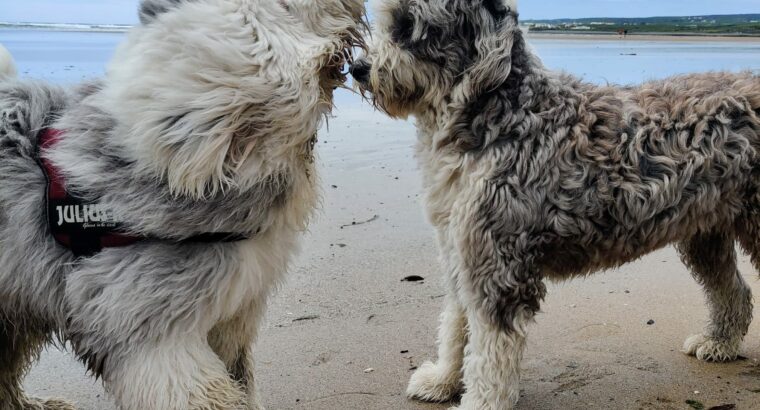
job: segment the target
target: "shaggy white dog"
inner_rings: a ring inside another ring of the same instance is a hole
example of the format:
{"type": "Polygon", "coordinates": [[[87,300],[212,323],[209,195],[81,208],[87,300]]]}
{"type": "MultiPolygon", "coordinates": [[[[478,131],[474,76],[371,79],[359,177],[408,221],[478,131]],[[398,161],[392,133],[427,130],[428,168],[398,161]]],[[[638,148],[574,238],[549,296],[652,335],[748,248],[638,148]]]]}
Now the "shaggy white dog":
{"type": "Polygon", "coordinates": [[[71,409],[65,401],[32,399],[23,394],[20,380],[47,342],[70,342],[76,355],[99,377],[122,410],[219,409],[261,409],[254,382],[252,346],[271,291],[282,279],[318,199],[313,157],[315,139],[321,120],[332,109],[332,91],[346,80],[341,70],[359,44],[364,10],[362,0],[142,0],[140,7],[141,25],[133,29],[116,53],[104,79],[70,91],[41,83],[9,81],[0,85],[0,400],[0,409],[71,409]]]}

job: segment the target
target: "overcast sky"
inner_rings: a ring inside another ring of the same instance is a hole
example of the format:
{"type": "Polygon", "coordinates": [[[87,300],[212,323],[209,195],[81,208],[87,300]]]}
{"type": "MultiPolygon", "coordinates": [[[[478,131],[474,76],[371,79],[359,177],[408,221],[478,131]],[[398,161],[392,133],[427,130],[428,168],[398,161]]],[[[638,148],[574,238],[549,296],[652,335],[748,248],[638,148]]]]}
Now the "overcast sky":
{"type": "MultiPolygon", "coordinates": [[[[673,15],[735,14],[744,13],[760,13],[760,1],[756,0],[519,0],[519,10],[523,19],[571,18],[588,17],[639,17],[673,15]]],[[[0,0],[0,21],[21,22],[113,23],[137,23],[136,8],[139,0],[0,0]]]]}

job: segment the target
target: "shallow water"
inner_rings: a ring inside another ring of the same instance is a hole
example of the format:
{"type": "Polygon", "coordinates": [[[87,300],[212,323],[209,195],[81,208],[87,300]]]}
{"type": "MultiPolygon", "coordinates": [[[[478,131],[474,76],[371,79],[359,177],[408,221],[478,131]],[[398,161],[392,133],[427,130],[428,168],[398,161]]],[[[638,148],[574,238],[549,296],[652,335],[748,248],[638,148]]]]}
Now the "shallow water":
{"type": "Polygon", "coordinates": [[[101,76],[105,71],[106,65],[118,44],[124,37],[124,33],[96,33],[62,32],[27,30],[0,30],[0,41],[11,53],[16,61],[19,72],[23,77],[39,78],[60,83],[74,83],[90,78],[101,76]]]}
{"type": "MultiPolygon", "coordinates": [[[[760,69],[760,42],[656,41],[622,40],[618,41],[531,39],[530,43],[549,68],[568,71],[596,83],[608,83],[628,84],[683,73],[716,70],[733,70],[760,69]]],[[[125,34],[120,33],[64,32],[25,30],[0,30],[0,40],[14,55],[22,75],[63,83],[71,83],[102,75],[109,59],[125,34]]],[[[338,90],[336,100],[339,109],[357,108],[363,101],[346,90],[338,90]]]]}
{"type": "Polygon", "coordinates": [[[730,42],[682,41],[675,42],[623,40],[617,41],[561,40],[535,39],[530,41],[546,66],[552,69],[561,69],[579,75],[592,82],[626,84],[667,77],[676,74],[721,70],[737,71],[760,68],[760,42],[730,42]]]}

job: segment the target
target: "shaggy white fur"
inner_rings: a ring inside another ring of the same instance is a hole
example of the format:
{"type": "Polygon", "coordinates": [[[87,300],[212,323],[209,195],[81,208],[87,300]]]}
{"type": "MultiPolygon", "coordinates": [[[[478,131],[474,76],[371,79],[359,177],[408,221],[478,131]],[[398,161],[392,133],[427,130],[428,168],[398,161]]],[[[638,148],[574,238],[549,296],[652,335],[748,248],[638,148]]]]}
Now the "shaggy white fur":
{"type": "MultiPolygon", "coordinates": [[[[40,401],[26,397],[19,383],[34,358],[55,332],[104,383],[121,410],[262,409],[255,387],[252,347],[269,298],[285,274],[319,199],[313,148],[318,128],[332,108],[332,91],[346,80],[341,70],[356,46],[361,46],[364,11],[362,0],[141,0],[141,25],[133,29],[116,53],[103,80],[71,91],[40,83],[9,81],[0,86],[0,238],[15,238],[0,245],[0,410],[30,407],[40,401]],[[46,127],[62,130],[62,140],[40,154],[65,175],[66,188],[111,210],[123,220],[123,231],[148,239],[127,247],[108,248],[90,257],[77,258],[52,239],[43,211],[46,181],[37,162],[37,135],[46,127]],[[194,241],[198,234],[230,232],[250,239],[233,242],[194,241]]],[[[44,410],[69,409],[61,402],[47,401],[44,410]]]]}
{"type": "Polygon", "coordinates": [[[341,19],[329,19],[325,11],[314,12],[311,7],[319,1],[290,2],[288,11],[276,2],[254,1],[206,0],[184,3],[182,11],[162,15],[159,22],[134,31],[119,49],[109,67],[106,86],[101,96],[103,107],[114,114],[121,127],[122,143],[141,168],[166,176],[175,193],[188,194],[199,198],[234,188],[248,188],[274,172],[291,171],[303,176],[303,161],[298,161],[299,151],[313,135],[323,115],[331,110],[331,102],[325,98],[316,75],[327,53],[335,47],[334,33],[351,23],[349,15],[341,19]],[[297,12],[310,26],[336,24],[327,37],[309,28],[294,23],[292,14],[297,12]],[[244,136],[239,124],[248,124],[250,130],[271,135],[265,139],[244,136]],[[164,126],[166,118],[182,118],[168,131],[164,126]],[[173,148],[180,142],[184,145],[180,151],[173,148]],[[283,103],[272,104],[274,96],[283,103]]]}

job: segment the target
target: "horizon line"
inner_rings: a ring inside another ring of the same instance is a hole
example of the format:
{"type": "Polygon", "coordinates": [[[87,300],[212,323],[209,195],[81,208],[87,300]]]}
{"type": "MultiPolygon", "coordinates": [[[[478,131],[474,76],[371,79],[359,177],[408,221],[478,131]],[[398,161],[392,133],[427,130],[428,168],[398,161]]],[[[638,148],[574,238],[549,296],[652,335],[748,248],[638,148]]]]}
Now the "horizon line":
{"type": "MultiPolygon", "coordinates": [[[[625,16],[607,16],[569,17],[547,18],[521,18],[520,21],[533,21],[538,20],[545,21],[568,20],[597,19],[639,19],[658,18],[679,17],[683,18],[692,17],[725,16],[735,16],[756,15],[760,16],[760,11],[756,12],[739,13],[717,14],[707,14],[685,15],[664,15],[642,16],[635,16],[631,17],[625,16]]],[[[101,25],[120,26],[133,27],[141,24],[136,22],[132,23],[96,23],[74,22],[57,22],[35,21],[0,21],[0,24],[54,24],[77,25],[101,25]]]]}

